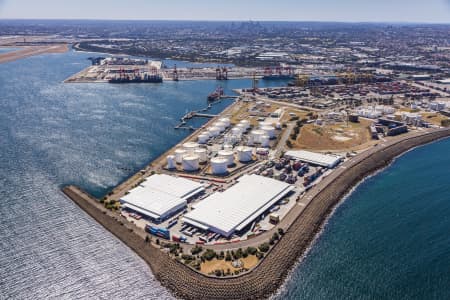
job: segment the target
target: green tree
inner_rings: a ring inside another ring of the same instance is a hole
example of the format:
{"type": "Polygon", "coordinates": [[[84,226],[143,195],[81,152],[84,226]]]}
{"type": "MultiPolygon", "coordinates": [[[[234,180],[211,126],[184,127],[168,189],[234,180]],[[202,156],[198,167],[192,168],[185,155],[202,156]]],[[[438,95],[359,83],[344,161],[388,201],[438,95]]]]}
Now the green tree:
{"type": "Polygon", "coordinates": [[[191,253],[194,255],[199,254],[201,251],[202,253],[203,248],[200,246],[196,245],[191,249],[191,253]]]}
{"type": "Polygon", "coordinates": [[[258,249],[262,252],[266,252],[270,249],[270,245],[267,243],[261,243],[263,244],[259,245],[258,249]]]}

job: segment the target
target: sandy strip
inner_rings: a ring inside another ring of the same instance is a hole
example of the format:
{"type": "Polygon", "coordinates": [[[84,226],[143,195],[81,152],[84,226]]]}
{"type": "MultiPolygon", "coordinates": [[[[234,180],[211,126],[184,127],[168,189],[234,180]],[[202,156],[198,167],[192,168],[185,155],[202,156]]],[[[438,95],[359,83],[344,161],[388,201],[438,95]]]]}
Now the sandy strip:
{"type": "Polygon", "coordinates": [[[68,51],[69,49],[67,44],[57,44],[59,45],[39,46],[28,46],[16,51],[0,54],[0,64],[13,61],[32,56],[48,53],[63,53],[68,51]]]}

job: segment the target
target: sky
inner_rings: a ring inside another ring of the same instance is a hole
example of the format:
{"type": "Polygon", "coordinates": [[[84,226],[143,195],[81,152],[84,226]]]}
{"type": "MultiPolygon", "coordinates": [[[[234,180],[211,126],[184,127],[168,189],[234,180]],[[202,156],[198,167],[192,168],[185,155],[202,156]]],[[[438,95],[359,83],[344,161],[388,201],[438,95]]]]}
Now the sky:
{"type": "Polygon", "coordinates": [[[298,21],[388,22],[441,23],[450,23],[450,0],[307,0],[164,0],[0,0],[0,19],[114,19],[137,20],[275,20],[298,21]]]}

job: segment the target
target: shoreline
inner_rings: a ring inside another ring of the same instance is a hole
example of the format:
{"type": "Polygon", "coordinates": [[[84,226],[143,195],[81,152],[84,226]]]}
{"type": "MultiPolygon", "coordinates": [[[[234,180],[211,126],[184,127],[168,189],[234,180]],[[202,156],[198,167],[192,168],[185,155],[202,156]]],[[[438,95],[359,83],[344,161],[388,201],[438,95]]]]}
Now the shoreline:
{"type": "Polygon", "coordinates": [[[0,64],[6,63],[37,55],[55,53],[64,53],[70,50],[68,44],[54,44],[56,45],[42,46],[31,46],[21,47],[17,50],[1,54],[0,55],[0,64]]]}
{"type": "Polygon", "coordinates": [[[450,137],[450,136],[446,136],[429,142],[412,147],[396,156],[386,165],[378,169],[367,175],[360,180],[353,186],[349,189],[347,193],[332,207],[328,215],[324,219],[313,239],[309,245],[305,248],[304,253],[300,256],[298,260],[292,267],[289,271],[284,282],[274,294],[272,294],[270,299],[280,295],[282,291],[286,286],[291,277],[293,272],[301,265],[315,245],[318,240],[324,232],[330,220],[339,208],[340,206],[344,204],[349,197],[363,184],[369,179],[376,176],[392,166],[397,159],[411,151],[420,147],[444,140],[450,137]]]}
{"type": "Polygon", "coordinates": [[[388,166],[399,156],[416,147],[450,136],[450,129],[441,129],[433,131],[407,135],[361,154],[335,178],[316,194],[308,205],[289,227],[282,239],[276,244],[267,256],[255,268],[240,276],[221,278],[214,278],[200,274],[170,257],[154,246],[144,241],[142,234],[146,233],[127,226],[126,221],[111,217],[108,213],[96,199],[74,186],[63,187],[63,192],[81,208],[145,260],[158,280],[176,296],[187,299],[255,299],[266,298],[272,295],[284,284],[286,279],[302,257],[312,245],[336,207],[367,177],[388,166]]]}

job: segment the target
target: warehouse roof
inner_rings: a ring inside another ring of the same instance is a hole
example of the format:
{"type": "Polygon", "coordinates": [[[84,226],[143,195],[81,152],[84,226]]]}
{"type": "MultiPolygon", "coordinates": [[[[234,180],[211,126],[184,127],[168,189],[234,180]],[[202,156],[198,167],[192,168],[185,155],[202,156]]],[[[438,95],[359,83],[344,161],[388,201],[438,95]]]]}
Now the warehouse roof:
{"type": "Polygon", "coordinates": [[[301,161],[329,168],[332,168],[339,164],[341,160],[342,156],[324,154],[320,153],[313,152],[301,150],[293,150],[285,152],[285,155],[294,158],[301,160],[301,161]]]}
{"type": "Polygon", "coordinates": [[[148,216],[157,219],[165,216],[172,211],[180,208],[186,206],[188,198],[204,190],[204,188],[202,184],[186,179],[162,174],[162,175],[157,174],[149,177],[140,185],[132,190],[126,195],[121,198],[124,208],[129,208],[148,216]]]}
{"type": "Polygon", "coordinates": [[[204,189],[203,185],[197,182],[187,179],[179,177],[176,177],[164,174],[157,174],[147,178],[141,185],[141,186],[149,188],[153,190],[162,192],[180,198],[187,199],[201,191],[205,190],[204,189]]]}
{"type": "Polygon", "coordinates": [[[240,178],[238,183],[221,193],[215,193],[202,201],[196,205],[194,210],[185,215],[183,221],[199,228],[198,224],[214,232],[217,232],[227,237],[231,235],[236,231],[240,231],[252,222],[259,216],[294,189],[294,187],[283,182],[257,175],[245,175],[240,178]]]}

